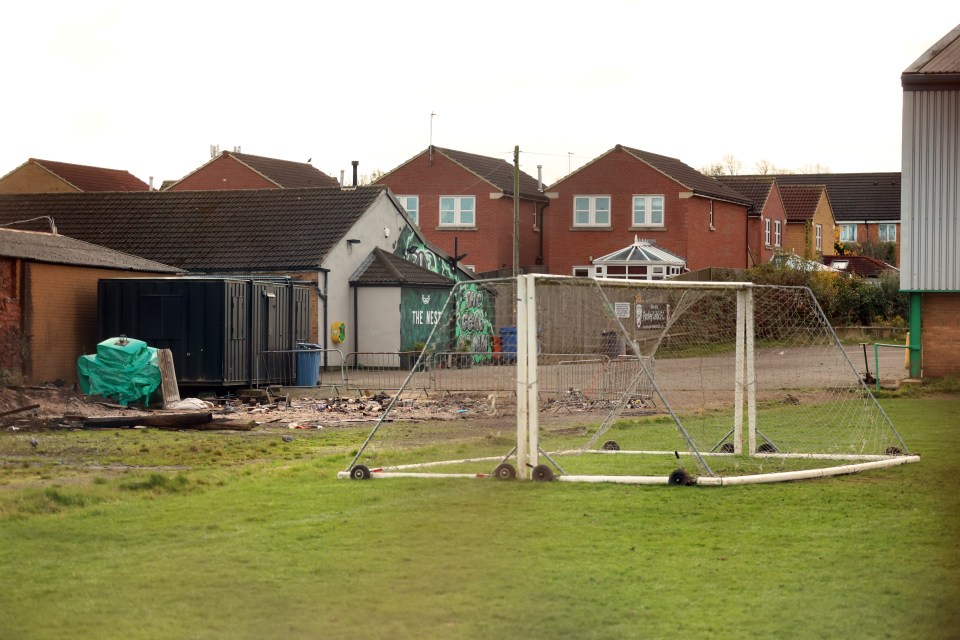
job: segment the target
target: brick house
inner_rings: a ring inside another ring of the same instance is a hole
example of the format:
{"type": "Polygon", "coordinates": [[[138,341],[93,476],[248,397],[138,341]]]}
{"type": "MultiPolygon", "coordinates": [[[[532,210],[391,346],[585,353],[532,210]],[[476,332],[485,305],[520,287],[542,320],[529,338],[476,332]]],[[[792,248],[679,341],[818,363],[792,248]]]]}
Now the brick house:
{"type": "MultiPolygon", "coordinates": [[[[595,259],[628,246],[638,237],[681,258],[690,270],[712,267],[743,268],[749,265],[747,246],[747,213],[753,202],[739,192],[673,158],[618,145],[557,182],[548,189],[550,205],[543,219],[545,262],[550,273],[566,275],[588,275],[595,259]]],[[[655,278],[664,274],[651,272],[645,277],[655,278]]]]}
{"type": "Polygon", "coordinates": [[[97,341],[97,286],[99,278],[136,277],[151,275],[170,275],[180,273],[179,269],[56,234],[0,228],[0,380],[9,383],[20,378],[27,384],[38,384],[59,379],[69,383],[77,382],[76,364],[78,356],[95,352],[97,341]]]}
{"type": "MultiPolygon", "coordinates": [[[[504,271],[509,275],[513,268],[514,166],[505,160],[432,146],[380,177],[376,182],[390,188],[427,239],[449,254],[466,254],[462,262],[478,273],[504,271]]],[[[548,201],[536,179],[520,171],[519,180],[519,257],[521,270],[528,271],[541,264],[544,247],[540,224],[548,201]]]]}
{"type": "Polygon", "coordinates": [[[786,214],[777,181],[773,176],[717,176],[717,180],[747,197],[753,204],[748,213],[748,250],[751,266],[769,262],[784,245],[787,222],[786,214]]]}
{"type": "Polygon", "coordinates": [[[205,164],[177,181],[163,187],[164,191],[255,189],[299,188],[318,187],[340,187],[339,181],[323,173],[308,163],[303,163],[270,158],[230,151],[224,151],[205,164]]]}
{"type": "MultiPolygon", "coordinates": [[[[896,247],[890,262],[896,267],[899,263],[900,248],[901,188],[901,172],[875,172],[870,173],[807,174],[788,174],[775,176],[778,183],[783,185],[812,184],[822,185],[826,188],[832,210],[838,230],[838,240],[848,246],[856,246],[865,242],[892,242],[896,247]]],[[[825,241],[827,254],[833,252],[834,236],[830,235],[825,241]]]]}
{"type": "Polygon", "coordinates": [[[96,192],[109,191],[149,191],[151,187],[126,171],[31,158],[23,164],[0,178],[0,193],[96,192]]]}
{"type": "Polygon", "coordinates": [[[780,184],[779,188],[787,220],[783,247],[785,251],[810,260],[819,260],[826,248],[827,253],[832,253],[835,221],[826,187],[819,184],[780,184]]]}

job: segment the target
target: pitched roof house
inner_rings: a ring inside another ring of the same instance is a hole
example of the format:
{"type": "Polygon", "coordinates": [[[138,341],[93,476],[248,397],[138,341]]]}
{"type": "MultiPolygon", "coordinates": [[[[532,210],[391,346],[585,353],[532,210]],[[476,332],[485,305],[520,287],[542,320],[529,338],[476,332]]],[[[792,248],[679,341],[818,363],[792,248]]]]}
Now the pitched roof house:
{"type": "MultiPolygon", "coordinates": [[[[788,174],[775,176],[778,183],[784,185],[807,184],[823,185],[827,191],[836,224],[839,228],[839,240],[845,243],[882,242],[893,242],[898,246],[895,255],[899,258],[901,203],[901,172],[873,172],[869,173],[807,174],[788,174]]],[[[833,236],[829,237],[828,244],[832,246],[833,236]]]]}
{"type": "Polygon", "coordinates": [[[97,340],[97,283],[100,278],[178,274],[180,269],[52,233],[0,228],[0,380],[12,381],[20,377],[29,384],[58,380],[75,383],[77,357],[94,352],[97,340]]]}
{"type": "Polygon", "coordinates": [[[340,187],[338,181],[315,168],[310,164],[276,159],[231,151],[224,151],[202,166],[175,182],[163,188],[167,191],[255,189],[272,189],[281,188],[288,189],[318,187],[340,187]]]}
{"type": "MultiPolygon", "coordinates": [[[[550,273],[588,276],[594,259],[626,247],[637,236],[684,260],[687,268],[693,270],[709,267],[744,268],[749,262],[747,247],[747,213],[753,202],[747,197],[713,178],[703,175],[677,159],[618,145],[551,186],[548,191],[551,203],[545,217],[545,258],[550,273]]],[[[647,279],[661,279],[671,274],[661,264],[635,276],[647,279]]]]}
{"type": "Polygon", "coordinates": [[[88,192],[117,191],[150,191],[150,186],[126,171],[31,158],[26,162],[0,178],[0,193],[88,192]]]}
{"type": "Polygon", "coordinates": [[[748,249],[750,260],[750,266],[769,262],[784,245],[784,234],[787,228],[786,214],[776,179],[771,176],[717,176],[717,180],[747,197],[753,204],[748,212],[748,249]]]}
{"type": "Polygon", "coordinates": [[[446,254],[436,251],[419,236],[402,209],[385,187],[361,187],[354,189],[285,189],[89,194],[0,195],[0,223],[44,216],[52,217],[61,233],[81,240],[92,242],[192,271],[213,274],[281,275],[315,283],[317,295],[312,304],[313,320],[311,334],[319,344],[328,344],[330,322],[346,321],[349,333],[356,326],[349,279],[375,247],[425,264],[448,266],[446,254]]]}
{"type": "Polygon", "coordinates": [[[779,188],[787,220],[787,225],[783,245],[786,251],[807,259],[818,259],[824,252],[824,247],[830,248],[834,230],[834,220],[830,200],[826,189],[823,185],[813,184],[781,184],[779,188]]]}
{"type": "MultiPolygon", "coordinates": [[[[388,186],[416,223],[425,237],[448,253],[465,255],[462,262],[473,267],[476,273],[503,270],[509,275],[513,267],[514,205],[514,166],[503,159],[432,146],[377,179],[377,183],[388,186]]],[[[548,203],[538,180],[521,171],[519,175],[519,223],[518,246],[520,267],[527,272],[542,264],[543,248],[541,230],[543,211],[548,203]]]]}

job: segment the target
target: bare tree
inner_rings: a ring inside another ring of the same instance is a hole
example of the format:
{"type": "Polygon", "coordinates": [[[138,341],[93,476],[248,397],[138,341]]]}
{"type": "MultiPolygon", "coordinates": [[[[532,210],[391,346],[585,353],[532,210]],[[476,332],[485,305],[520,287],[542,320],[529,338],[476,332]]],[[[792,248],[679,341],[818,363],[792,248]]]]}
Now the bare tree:
{"type": "Polygon", "coordinates": [[[731,175],[732,176],[740,174],[742,167],[742,162],[731,154],[727,154],[723,156],[722,162],[727,175],[731,175]]]}
{"type": "Polygon", "coordinates": [[[804,174],[818,174],[831,173],[830,168],[818,162],[814,163],[805,165],[797,171],[797,173],[804,174]]]}
{"type": "Polygon", "coordinates": [[[706,165],[700,168],[700,173],[710,176],[720,176],[724,175],[724,165],[720,162],[715,162],[709,165],[706,165]]]}
{"type": "Polygon", "coordinates": [[[359,183],[361,186],[365,186],[374,184],[385,174],[384,170],[376,169],[369,174],[362,175],[359,179],[359,183]]]}

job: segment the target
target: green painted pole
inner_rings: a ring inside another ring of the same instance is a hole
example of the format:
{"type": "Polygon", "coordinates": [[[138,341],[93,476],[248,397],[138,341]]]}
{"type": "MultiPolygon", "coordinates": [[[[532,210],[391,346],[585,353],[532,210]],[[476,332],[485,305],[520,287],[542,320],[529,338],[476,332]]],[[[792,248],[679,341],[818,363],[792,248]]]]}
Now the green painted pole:
{"type": "Polygon", "coordinates": [[[922,317],[921,313],[922,307],[922,294],[918,292],[910,292],[910,322],[909,345],[909,360],[910,378],[919,379],[921,375],[921,337],[922,317]]]}

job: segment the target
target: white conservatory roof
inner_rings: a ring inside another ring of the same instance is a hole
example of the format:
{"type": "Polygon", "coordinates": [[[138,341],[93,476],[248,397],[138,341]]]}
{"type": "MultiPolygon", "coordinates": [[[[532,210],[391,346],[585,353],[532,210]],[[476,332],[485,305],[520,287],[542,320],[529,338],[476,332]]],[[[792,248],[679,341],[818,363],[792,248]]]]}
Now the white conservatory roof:
{"type": "Polygon", "coordinates": [[[656,247],[653,243],[647,240],[640,240],[635,237],[634,243],[629,246],[593,260],[592,265],[634,265],[638,264],[647,265],[666,265],[686,267],[685,260],[661,248],[656,247]]]}

